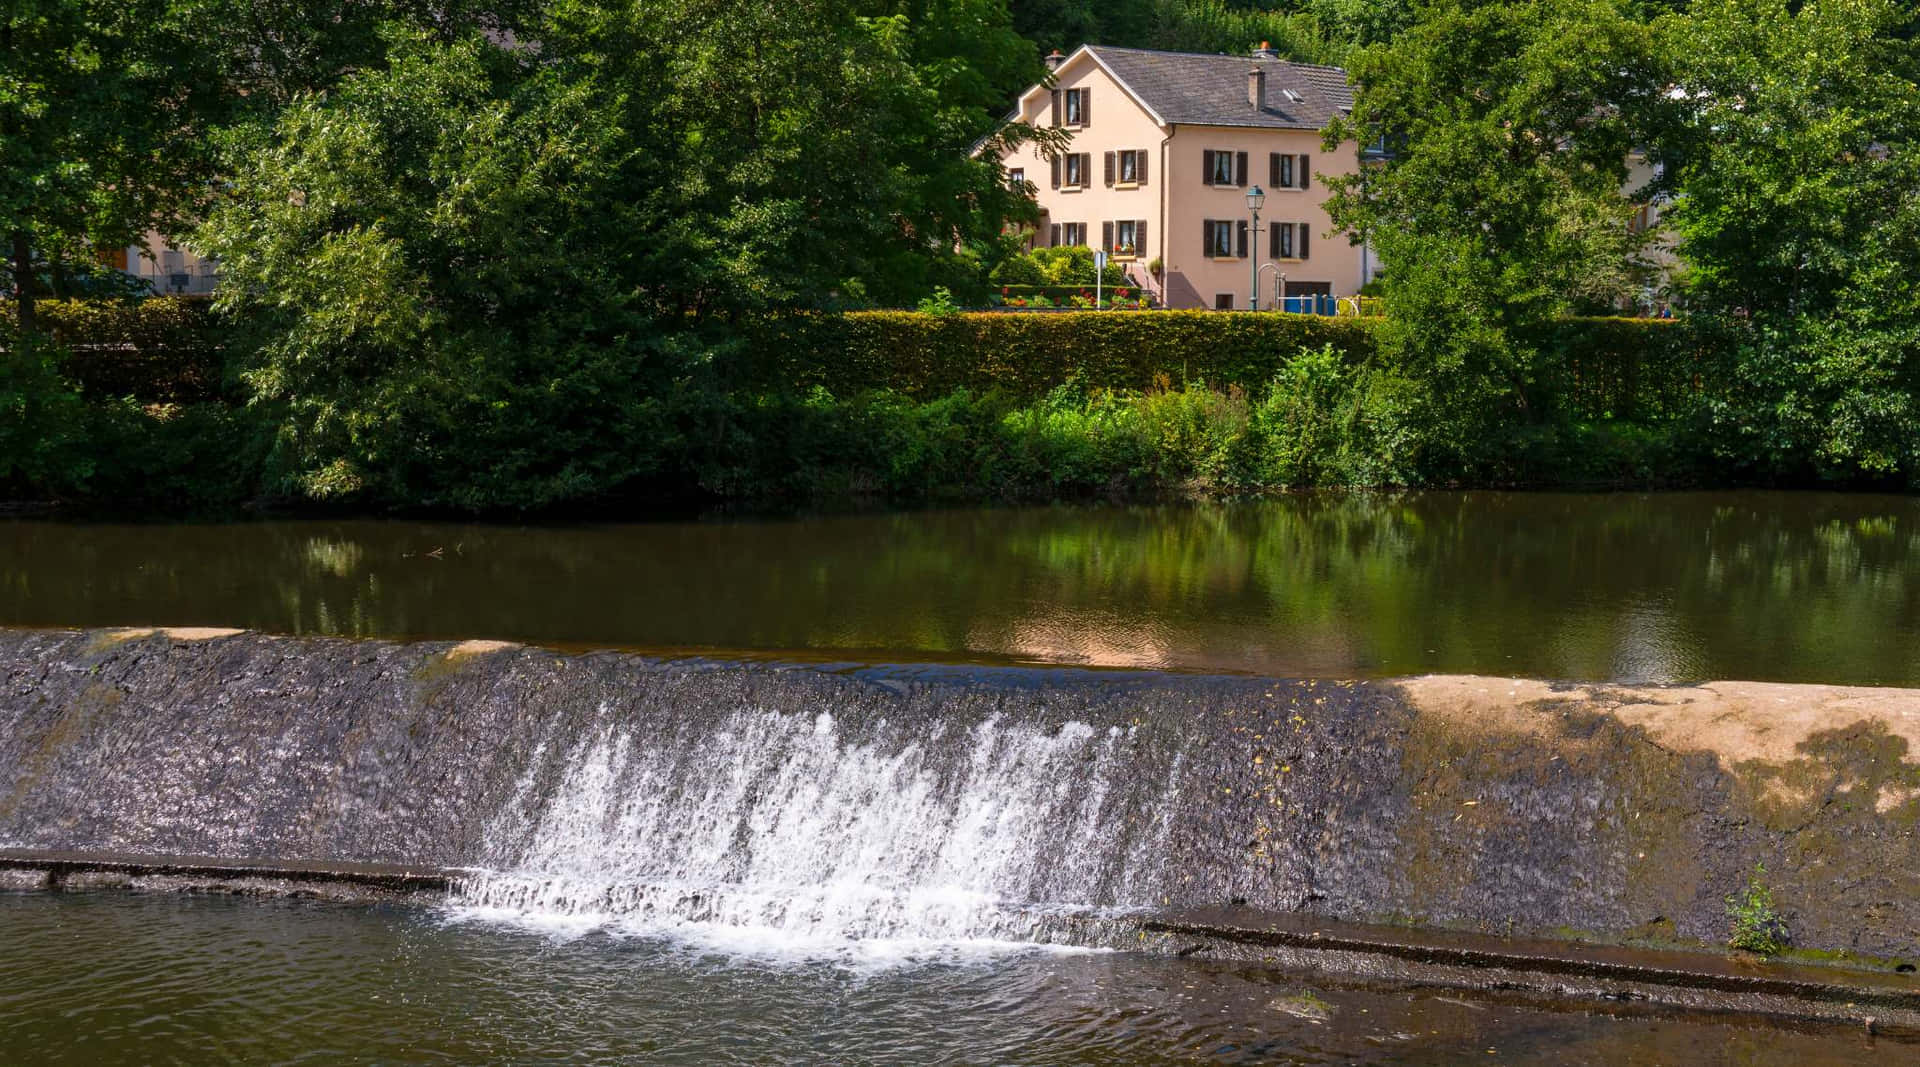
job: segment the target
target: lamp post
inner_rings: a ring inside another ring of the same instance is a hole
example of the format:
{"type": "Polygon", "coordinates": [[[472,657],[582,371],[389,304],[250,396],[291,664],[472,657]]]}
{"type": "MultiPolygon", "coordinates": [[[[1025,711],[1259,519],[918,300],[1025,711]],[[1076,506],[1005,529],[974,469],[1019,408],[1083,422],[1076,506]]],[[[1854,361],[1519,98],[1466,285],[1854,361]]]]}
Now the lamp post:
{"type": "Polygon", "coordinates": [[[1251,216],[1251,265],[1250,310],[1258,311],[1259,257],[1258,253],[1259,219],[1259,212],[1264,202],[1265,192],[1257,185],[1253,185],[1246,193],[1246,200],[1251,216]]]}

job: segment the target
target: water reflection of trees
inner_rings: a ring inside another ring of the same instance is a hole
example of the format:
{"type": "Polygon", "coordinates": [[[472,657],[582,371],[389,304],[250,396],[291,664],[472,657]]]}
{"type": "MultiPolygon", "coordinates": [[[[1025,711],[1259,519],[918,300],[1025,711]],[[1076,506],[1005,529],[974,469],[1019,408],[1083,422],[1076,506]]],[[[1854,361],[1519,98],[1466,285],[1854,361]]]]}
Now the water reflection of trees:
{"type": "Polygon", "coordinates": [[[506,637],[555,643],[833,649],[992,655],[1328,674],[1460,670],[1580,677],[1733,675],[1863,682],[1920,682],[1920,503],[1906,498],[1755,493],[1624,496],[1477,493],[1296,496],[1239,505],[946,511],[774,521],[534,528],[393,522],[273,522],[216,526],[0,525],[0,609],[8,623],[46,625],[200,624],[354,636],[506,637]]]}

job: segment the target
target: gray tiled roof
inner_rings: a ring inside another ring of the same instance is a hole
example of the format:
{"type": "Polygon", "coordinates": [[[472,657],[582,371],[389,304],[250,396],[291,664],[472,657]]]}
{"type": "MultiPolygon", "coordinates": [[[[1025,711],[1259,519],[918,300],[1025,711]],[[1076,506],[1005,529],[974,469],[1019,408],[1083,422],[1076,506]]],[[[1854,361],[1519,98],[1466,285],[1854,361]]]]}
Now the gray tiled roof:
{"type": "Polygon", "coordinates": [[[1256,127],[1320,129],[1353,101],[1345,70],[1273,59],[1090,46],[1088,50],[1167,123],[1256,127]],[[1264,110],[1256,110],[1248,101],[1248,73],[1257,67],[1267,72],[1264,110]],[[1292,101],[1283,90],[1290,90],[1302,97],[1292,101]]]}

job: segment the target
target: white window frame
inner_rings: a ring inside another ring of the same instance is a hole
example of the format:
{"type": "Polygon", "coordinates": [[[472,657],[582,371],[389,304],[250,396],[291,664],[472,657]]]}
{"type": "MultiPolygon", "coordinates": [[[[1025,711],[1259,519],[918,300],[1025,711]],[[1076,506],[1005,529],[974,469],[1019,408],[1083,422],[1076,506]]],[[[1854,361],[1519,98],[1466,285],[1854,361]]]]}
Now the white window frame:
{"type": "Polygon", "coordinates": [[[1234,220],[1209,220],[1212,228],[1207,252],[1208,258],[1235,258],[1235,233],[1234,220]]]}
{"type": "Polygon", "coordinates": [[[1087,90],[1083,88],[1073,88],[1065,91],[1063,103],[1065,114],[1063,118],[1063,124],[1069,126],[1085,126],[1084,109],[1085,98],[1082,94],[1087,90]]]}
{"type": "Polygon", "coordinates": [[[1214,173],[1208,176],[1208,184],[1219,187],[1235,185],[1236,154],[1231,151],[1214,150],[1214,173]],[[1224,170],[1224,181],[1220,174],[1224,170]]]}

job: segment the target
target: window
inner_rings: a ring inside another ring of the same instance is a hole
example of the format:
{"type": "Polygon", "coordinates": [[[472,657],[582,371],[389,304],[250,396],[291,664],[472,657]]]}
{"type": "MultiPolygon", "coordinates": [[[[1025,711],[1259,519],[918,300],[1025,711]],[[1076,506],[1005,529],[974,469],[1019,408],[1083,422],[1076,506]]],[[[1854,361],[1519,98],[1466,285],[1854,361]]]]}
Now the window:
{"type": "Polygon", "coordinates": [[[1089,155],[1085,153],[1078,153],[1065,156],[1063,185],[1067,187],[1082,187],[1086,185],[1089,155]]]}
{"type": "Polygon", "coordinates": [[[1104,152],[1104,180],[1106,185],[1130,188],[1145,184],[1147,176],[1146,154],[1144,150],[1123,150],[1104,152]]]}
{"type": "Polygon", "coordinates": [[[1083,246],[1087,245],[1086,228],[1086,223],[1061,223],[1060,228],[1060,238],[1058,244],[1065,247],[1083,246]]]}
{"type": "Polygon", "coordinates": [[[1308,258],[1310,227],[1307,223],[1273,222],[1270,231],[1270,246],[1275,259],[1294,259],[1303,260],[1308,258]]]}
{"type": "Polygon", "coordinates": [[[1133,258],[1139,254],[1144,244],[1146,225],[1145,220],[1120,220],[1104,224],[1111,229],[1105,233],[1107,250],[1117,258],[1133,258]]]}
{"type": "Polygon", "coordinates": [[[1024,168],[1010,168],[1007,173],[1010,188],[1017,192],[1022,191],[1025,181],[1025,173],[1024,168]]]}
{"type": "Polygon", "coordinates": [[[1215,295],[1214,306],[1215,310],[1232,310],[1234,306],[1234,298],[1232,293],[1220,293],[1215,295]]]}
{"type": "Polygon", "coordinates": [[[1270,158],[1269,186],[1276,189],[1305,189],[1309,183],[1310,157],[1306,154],[1293,154],[1271,153],[1270,158]]]}
{"type": "Polygon", "coordinates": [[[1088,88],[1065,90],[1063,101],[1065,116],[1065,124],[1071,126],[1084,126],[1087,120],[1088,88]]]}
{"type": "Polygon", "coordinates": [[[1208,154],[1209,168],[1207,182],[1214,185],[1234,185],[1233,153],[1221,151],[1213,151],[1208,154]]]}
{"type": "Polygon", "coordinates": [[[1204,247],[1204,255],[1213,258],[1234,257],[1234,245],[1235,229],[1233,220],[1205,220],[1204,225],[1205,242],[1204,247]]]}

